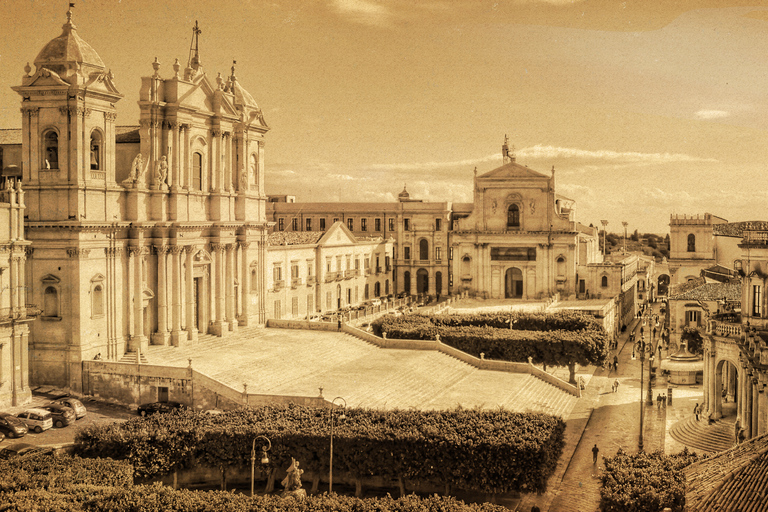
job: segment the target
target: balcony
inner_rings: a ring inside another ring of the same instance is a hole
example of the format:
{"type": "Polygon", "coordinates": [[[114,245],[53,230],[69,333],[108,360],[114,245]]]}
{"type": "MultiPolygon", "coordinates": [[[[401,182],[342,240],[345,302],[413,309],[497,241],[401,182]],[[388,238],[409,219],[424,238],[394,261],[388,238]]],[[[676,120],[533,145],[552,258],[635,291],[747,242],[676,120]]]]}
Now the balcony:
{"type": "Polygon", "coordinates": [[[345,279],[350,279],[358,276],[359,275],[359,271],[360,270],[356,269],[345,270],[344,275],[345,279]]]}
{"type": "Polygon", "coordinates": [[[743,231],[743,237],[742,244],[757,245],[768,245],[768,231],[743,231]]]}
{"type": "Polygon", "coordinates": [[[24,306],[13,308],[0,308],[0,324],[10,323],[17,321],[31,320],[41,315],[42,312],[38,306],[33,304],[28,304],[24,306]]]}
{"type": "Polygon", "coordinates": [[[330,272],[330,271],[325,273],[325,281],[326,283],[331,282],[336,280],[336,272],[330,272]]]}
{"type": "Polygon", "coordinates": [[[338,281],[340,281],[344,279],[344,273],[343,271],[340,271],[336,272],[335,280],[338,281]]]}
{"type": "Polygon", "coordinates": [[[308,276],[306,280],[306,284],[307,286],[311,286],[316,284],[316,276],[312,275],[313,276],[308,276]]]}
{"type": "Polygon", "coordinates": [[[302,283],[302,279],[299,277],[295,278],[292,278],[291,283],[291,287],[294,289],[301,285],[302,283]]]}
{"type": "Polygon", "coordinates": [[[278,291],[285,287],[285,281],[281,280],[274,282],[274,291],[278,291]]]}

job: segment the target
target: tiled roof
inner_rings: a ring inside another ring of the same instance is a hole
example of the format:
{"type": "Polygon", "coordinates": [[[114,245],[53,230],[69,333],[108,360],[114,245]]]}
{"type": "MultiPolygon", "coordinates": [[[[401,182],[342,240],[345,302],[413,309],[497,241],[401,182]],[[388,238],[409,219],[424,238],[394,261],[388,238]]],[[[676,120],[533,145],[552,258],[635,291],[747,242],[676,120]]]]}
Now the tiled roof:
{"type": "Polygon", "coordinates": [[[139,126],[117,126],[116,130],[115,143],[140,143],[139,126]]]}
{"type": "Polygon", "coordinates": [[[672,300],[718,300],[724,298],[729,301],[741,301],[741,287],[740,283],[722,283],[716,282],[714,283],[707,283],[669,297],[672,300]]]}
{"type": "Polygon", "coordinates": [[[768,222],[764,221],[744,221],[742,222],[738,222],[719,224],[713,224],[713,234],[716,236],[743,237],[743,231],[768,231],[768,222]]]}
{"type": "Polygon", "coordinates": [[[296,245],[316,244],[325,233],[322,231],[300,232],[289,232],[282,231],[271,233],[268,238],[268,245],[273,246],[296,245]]]}
{"type": "Polygon", "coordinates": [[[22,134],[21,129],[0,129],[0,144],[22,144],[22,134]]]}
{"type": "Polygon", "coordinates": [[[768,511],[768,434],[748,440],[730,449],[719,453],[707,459],[692,464],[683,470],[686,478],[686,510],[701,512],[734,512],[745,511],[764,512],[768,511]]]}
{"type": "Polygon", "coordinates": [[[705,279],[700,277],[696,278],[681,284],[671,286],[669,290],[669,297],[672,298],[677,295],[679,295],[705,284],[705,279]]]}

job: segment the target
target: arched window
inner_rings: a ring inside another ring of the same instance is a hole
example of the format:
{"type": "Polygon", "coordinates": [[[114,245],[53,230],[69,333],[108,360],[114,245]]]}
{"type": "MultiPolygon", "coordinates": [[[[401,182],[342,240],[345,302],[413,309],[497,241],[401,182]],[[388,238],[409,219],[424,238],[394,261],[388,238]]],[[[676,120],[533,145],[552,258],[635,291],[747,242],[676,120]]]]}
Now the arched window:
{"type": "Polygon", "coordinates": [[[46,317],[59,317],[59,306],[58,293],[57,289],[53,286],[48,286],[44,292],[44,308],[43,315],[46,317]]]}
{"type": "Polygon", "coordinates": [[[44,152],[44,168],[49,169],[59,169],[58,160],[58,134],[53,130],[47,130],[43,136],[44,152]]]}
{"type": "Polygon", "coordinates": [[[560,277],[565,277],[566,273],[566,262],[564,257],[560,256],[561,257],[558,257],[556,262],[557,264],[557,276],[560,277]]]}
{"type": "Polygon", "coordinates": [[[693,234],[689,234],[687,238],[687,252],[696,252],[695,243],[695,235],[693,234]]]}
{"type": "Polygon", "coordinates": [[[90,170],[100,170],[101,168],[100,161],[101,163],[101,146],[102,148],[101,136],[98,131],[94,130],[91,135],[90,146],[90,170]]]}
{"type": "Polygon", "coordinates": [[[92,296],[92,317],[100,317],[104,315],[104,307],[103,288],[101,284],[97,284],[93,289],[92,296]]]}
{"type": "Polygon", "coordinates": [[[465,276],[469,275],[471,272],[471,258],[467,255],[462,258],[461,269],[461,273],[464,277],[465,276]]]}
{"type": "Polygon", "coordinates": [[[200,152],[193,153],[192,172],[192,186],[193,190],[200,191],[202,190],[203,178],[203,157],[200,152]]]}
{"type": "Polygon", "coordinates": [[[608,287],[608,277],[606,276],[602,276],[601,281],[601,287],[606,288],[608,287]]]}
{"type": "Polygon", "coordinates": [[[518,204],[511,204],[508,209],[508,214],[507,227],[520,227],[520,210],[518,204]]]}
{"type": "Polygon", "coordinates": [[[427,240],[425,239],[421,239],[419,243],[419,259],[422,260],[429,260],[429,244],[427,240]]]}

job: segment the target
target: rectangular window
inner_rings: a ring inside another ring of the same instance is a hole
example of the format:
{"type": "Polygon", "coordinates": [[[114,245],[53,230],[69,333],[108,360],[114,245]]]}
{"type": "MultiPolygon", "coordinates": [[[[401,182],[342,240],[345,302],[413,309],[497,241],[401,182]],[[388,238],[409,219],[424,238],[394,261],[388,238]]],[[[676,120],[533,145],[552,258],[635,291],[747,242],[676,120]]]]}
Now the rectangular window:
{"type": "Polygon", "coordinates": [[[438,218],[436,219],[435,220],[435,230],[437,231],[441,231],[441,220],[442,219],[438,218]]]}
{"type": "Polygon", "coordinates": [[[350,270],[351,268],[351,255],[347,255],[346,258],[346,263],[345,270],[350,270]]]}
{"type": "Polygon", "coordinates": [[[374,218],[374,230],[377,232],[381,231],[381,220],[380,218],[376,218],[375,220],[374,218]]]}
{"type": "Polygon", "coordinates": [[[367,231],[367,220],[366,218],[362,218],[360,221],[361,225],[361,231],[367,231]]]}
{"type": "Polygon", "coordinates": [[[341,255],[337,255],[336,258],[336,269],[337,271],[341,271],[342,269],[342,257],[341,255]]]}
{"type": "Polygon", "coordinates": [[[305,223],[305,230],[308,231],[312,231],[312,219],[310,218],[306,218],[305,223]]]}
{"type": "Polygon", "coordinates": [[[273,268],[273,281],[276,283],[280,281],[282,281],[282,269],[280,265],[275,265],[273,268]]]}
{"type": "Polygon", "coordinates": [[[274,303],[274,315],[276,319],[281,319],[281,304],[280,300],[275,300],[274,303]]]}
{"type": "Polygon", "coordinates": [[[292,300],[292,316],[296,317],[297,315],[298,317],[299,309],[299,298],[297,297],[293,297],[292,300]]]}
{"type": "Polygon", "coordinates": [[[355,259],[355,269],[358,270],[359,270],[360,266],[360,262],[359,257],[356,256],[355,259]]]}
{"type": "Polygon", "coordinates": [[[313,295],[308,293],[307,298],[307,313],[308,317],[311,316],[314,311],[313,299],[313,295]]]}
{"type": "Polygon", "coordinates": [[[404,229],[405,231],[409,231],[410,229],[410,219],[404,219],[404,229]]]}
{"type": "Polygon", "coordinates": [[[326,310],[329,310],[333,309],[332,302],[332,292],[327,290],[326,295],[326,310]]]}
{"type": "Polygon", "coordinates": [[[298,222],[298,218],[294,217],[291,224],[292,226],[291,228],[294,232],[299,230],[298,222]]]}
{"type": "Polygon", "coordinates": [[[442,257],[441,251],[441,247],[435,247],[435,258],[437,261],[441,261],[442,257]]]}
{"type": "Polygon", "coordinates": [[[331,272],[332,266],[332,259],[329,255],[327,258],[326,256],[326,270],[327,272],[331,272]]]}
{"type": "Polygon", "coordinates": [[[314,273],[314,269],[313,260],[306,260],[307,266],[307,275],[310,277],[312,277],[314,273]]]}
{"type": "Polygon", "coordinates": [[[284,231],[284,218],[279,218],[278,221],[278,231],[284,231]]]}
{"type": "Polygon", "coordinates": [[[395,220],[394,218],[390,218],[389,220],[388,218],[388,227],[389,231],[394,231],[395,229],[395,220]]]}
{"type": "Polygon", "coordinates": [[[354,219],[352,218],[348,218],[347,221],[347,225],[349,230],[352,231],[354,230],[354,219]]]}
{"type": "Polygon", "coordinates": [[[404,249],[404,259],[406,260],[410,260],[410,248],[409,246],[405,246],[404,249]]]}
{"type": "Polygon", "coordinates": [[[324,218],[320,218],[319,221],[319,230],[321,231],[325,231],[326,227],[326,219],[324,218]]]}
{"type": "Polygon", "coordinates": [[[761,310],[762,312],[761,303],[761,285],[753,285],[752,289],[753,307],[752,316],[761,317],[761,310]]]}
{"type": "Polygon", "coordinates": [[[299,267],[298,263],[292,263],[291,268],[291,278],[294,279],[299,278],[299,267]]]}

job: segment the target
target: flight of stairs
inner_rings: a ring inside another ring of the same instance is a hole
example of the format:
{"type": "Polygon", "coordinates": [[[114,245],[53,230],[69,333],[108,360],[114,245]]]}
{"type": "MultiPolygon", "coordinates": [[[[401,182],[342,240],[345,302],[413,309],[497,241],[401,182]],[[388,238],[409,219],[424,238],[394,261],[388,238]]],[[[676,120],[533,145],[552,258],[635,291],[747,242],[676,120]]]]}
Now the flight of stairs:
{"type": "MultiPolygon", "coordinates": [[[[137,354],[136,350],[131,352],[126,352],[123,356],[118,362],[123,363],[137,364],[137,354]]],[[[143,352],[142,352],[138,358],[139,359],[138,363],[143,364],[148,364],[148,360],[143,352]]]]}
{"type": "Polygon", "coordinates": [[[733,447],[735,442],[734,433],[734,423],[726,421],[716,421],[710,426],[705,418],[697,422],[693,417],[681,421],[675,424],[670,430],[671,437],[689,448],[697,451],[710,453],[722,451],[733,447]]]}

